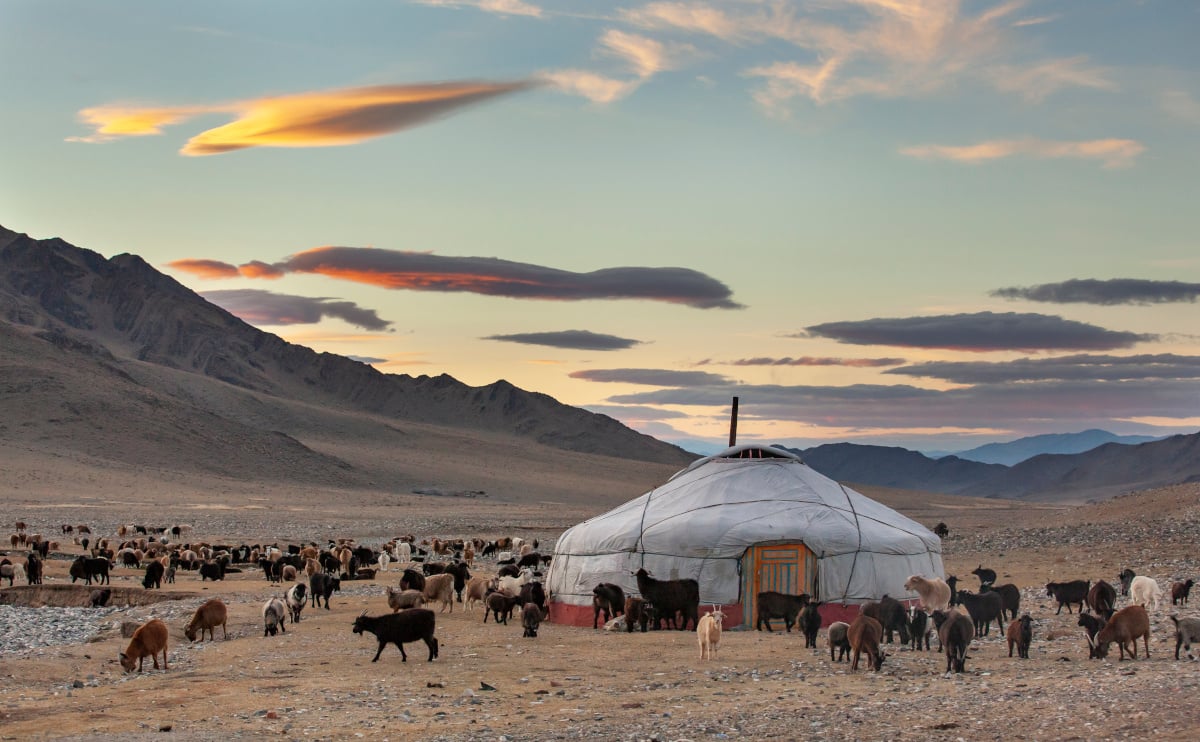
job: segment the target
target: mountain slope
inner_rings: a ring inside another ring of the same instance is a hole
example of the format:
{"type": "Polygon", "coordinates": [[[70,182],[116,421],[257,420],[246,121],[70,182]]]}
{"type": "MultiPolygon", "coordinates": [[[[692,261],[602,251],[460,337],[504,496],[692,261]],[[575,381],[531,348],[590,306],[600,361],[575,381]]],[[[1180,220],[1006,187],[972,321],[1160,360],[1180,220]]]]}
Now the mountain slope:
{"type": "Polygon", "coordinates": [[[979,462],[1011,466],[1042,454],[1071,454],[1082,453],[1108,443],[1132,445],[1158,440],[1150,436],[1120,436],[1103,430],[1091,429],[1075,433],[1049,434],[1026,437],[1003,443],[991,443],[953,454],[959,458],[979,462]]]}

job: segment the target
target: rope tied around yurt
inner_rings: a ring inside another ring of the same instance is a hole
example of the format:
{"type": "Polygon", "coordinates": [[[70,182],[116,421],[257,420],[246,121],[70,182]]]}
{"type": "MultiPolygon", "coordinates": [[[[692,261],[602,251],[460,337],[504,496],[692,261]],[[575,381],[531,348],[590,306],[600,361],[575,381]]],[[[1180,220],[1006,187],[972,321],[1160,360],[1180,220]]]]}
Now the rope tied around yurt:
{"type": "Polygon", "coordinates": [[[850,572],[845,582],[842,598],[843,605],[848,597],[850,587],[852,583],[859,554],[862,547],[862,531],[857,512],[852,499],[844,486],[839,481],[838,485],[846,499],[854,518],[858,542],[854,553],[854,557],[851,563],[850,572]]]}

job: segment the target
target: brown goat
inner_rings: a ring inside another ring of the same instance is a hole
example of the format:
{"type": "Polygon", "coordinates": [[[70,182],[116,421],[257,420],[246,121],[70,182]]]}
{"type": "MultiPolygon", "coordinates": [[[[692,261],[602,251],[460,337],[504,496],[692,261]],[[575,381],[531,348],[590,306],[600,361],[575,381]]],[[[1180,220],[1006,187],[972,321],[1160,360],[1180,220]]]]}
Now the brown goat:
{"type": "Polygon", "coordinates": [[[185,629],[185,634],[189,641],[195,641],[198,633],[203,641],[205,631],[207,630],[210,640],[215,640],[215,627],[219,625],[223,628],[223,638],[228,639],[226,626],[228,613],[226,606],[220,598],[214,598],[207,601],[198,608],[185,629]]]}
{"type": "Polygon", "coordinates": [[[856,672],[861,654],[865,652],[872,667],[877,673],[880,669],[885,658],[879,646],[883,636],[883,627],[879,621],[866,615],[859,615],[850,626],[846,634],[853,652],[850,670],[856,672]]]}
{"type": "Polygon", "coordinates": [[[423,595],[427,603],[441,602],[441,611],[445,612],[448,608],[451,613],[453,612],[454,594],[453,586],[454,580],[454,574],[435,574],[426,579],[423,595]]]}
{"type": "Polygon", "coordinates": [[[1139,637],[1143,639],[1146,658],[1149,658],[1148,642],[1150,634],[1150,622],[1146,609],[1140,605],[1130,605],[1114,614],[1105,626],[1096,636],[1094,649],[1095,657],[1101,659],[1107,656],[1109,647],[1112,642],[1117,642],[1120,650],[1120,660],[1124,660],[1127,644],[1132,659],[1136,660],[1136,641],[1139,637]]]}
{"type": "Polygon", "coordinates": [[[1028,613],[1018,619],[1011,621],[1007,628],[1006,636],[1008,645],[1009,657],[1013,657],[1014,647],[1020,659],[1029,659],[1029,649],[1032,639],[1032,620],[1028,613]]]}
{"type": "Polygon", "coordinates": [[[164,622],[156,618],[150,620],[135,630],[127,649],[119,654],[120,663],[126,672],[133,672],[136,663],[138,673],[142,671],[142,667],[145,656],[151,656],[155,669],[159,669],[157,654],[161,651],[163,659],[163,670],[169,669],[167,662],[167,653],[168,631],[164,622]]]}

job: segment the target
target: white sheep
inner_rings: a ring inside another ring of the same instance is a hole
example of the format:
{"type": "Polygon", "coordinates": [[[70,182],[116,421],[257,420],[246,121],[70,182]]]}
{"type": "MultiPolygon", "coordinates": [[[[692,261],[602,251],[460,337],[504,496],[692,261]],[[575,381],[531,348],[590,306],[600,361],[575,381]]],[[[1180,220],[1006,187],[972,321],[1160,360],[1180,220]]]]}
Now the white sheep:
{"type": "Polygon", "coordinates": [[[928,578],[918,575],[911,575],[904,585],[904,589],[917,592],[920,597],[922,607],[927,610],[947,610],[951,598],[949,585],[943,580],[936,577],[928,578]]]}
{"type": "Polygon", "coordinates": [[[1141,605],[1149,609],[1158,610],[1163,593],[1157,582],[1152,578],[1142,575],[1134,577],[1130,584],[1131,604],[1141,605]]]}
{"type": "Polygon", "coordinates": [[[378,558],[378,565],[380,570],[386,572],[391,561],[391,557],[386,550],[382,550],[378,558]]]}
{"type": "Polygon", "coordinates": [[[723,621],[725,617],[723,613],[714,607],[712,611],[700,618],[696,629],[700,651],[700,659],[714,659],[720,641],[723,621]]]}
{"type": "Polygon", "coordinates": [[[393,556],[395,561],[402,564],[406,564],[412,561],[412,552],[411,545],[407,542],[401,541],[396,544],[393,550],[393,556]]]}

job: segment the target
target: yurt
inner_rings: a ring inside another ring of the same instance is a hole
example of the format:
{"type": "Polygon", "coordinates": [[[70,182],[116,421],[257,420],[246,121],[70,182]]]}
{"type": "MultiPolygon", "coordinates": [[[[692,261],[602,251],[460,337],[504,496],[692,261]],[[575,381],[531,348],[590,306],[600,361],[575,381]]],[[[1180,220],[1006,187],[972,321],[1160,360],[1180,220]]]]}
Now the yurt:
{"type": "Polygon", "coordinates": [[[797,455],[774,447],[741,444],[693,463],[657,488],[610,511],[573,526],[558,539],[546,581],[550,603],[550,621],[572,625],[592,625],[592,589],[601,582],[617,583],[629,594],[638,595],[635,572],[643,567],[657,580],[692,578],[699,582],[701,604],[722,606],[727,626],[742,624],[753,627],[757,619],[755,597],[759,592],[806,593],[821,601],[823,624],[856,616],[859,604],[887,595],[903,600],[917,597],[903,588],[909,575],[943,576],[940,539],[927,528],[893,510],[807,467],[797,455]]]}

